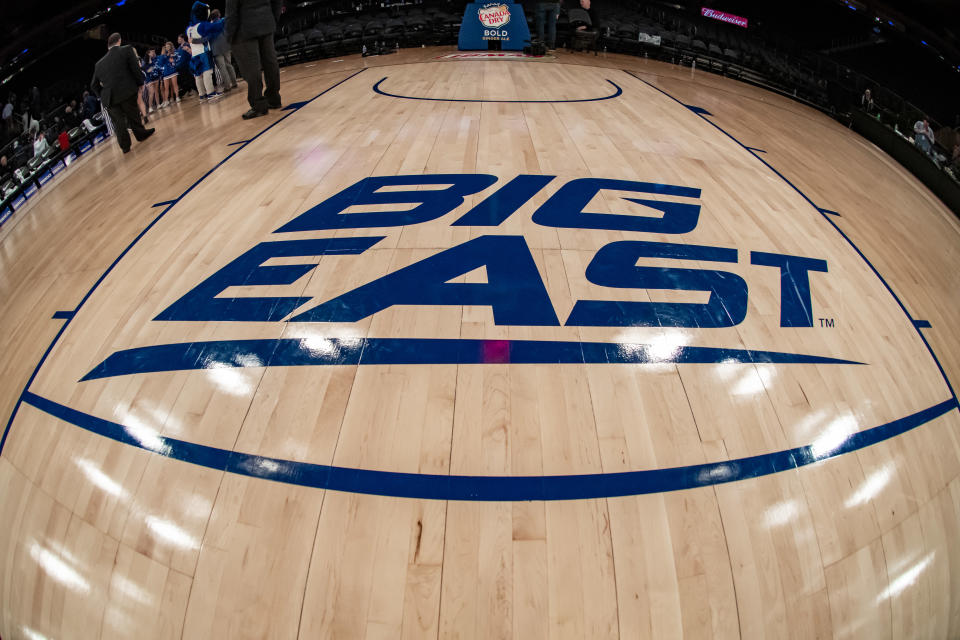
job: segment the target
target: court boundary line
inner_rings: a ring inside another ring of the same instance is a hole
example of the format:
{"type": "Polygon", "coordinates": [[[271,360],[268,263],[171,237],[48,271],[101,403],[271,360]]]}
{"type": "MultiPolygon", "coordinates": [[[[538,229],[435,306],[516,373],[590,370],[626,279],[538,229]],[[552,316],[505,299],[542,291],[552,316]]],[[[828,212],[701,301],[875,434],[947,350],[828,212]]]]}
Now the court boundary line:
{"type": "MultiPolygon", "coordinates": [[[[721,76],[702,70],[701,73],[722,78],[734,82],[739,86],[750,87],[786,100],[787,104],[783,105],[766,102],[762,98],[749,95],[716,85],[707,85],[710,89],[756,102],[761,102],[766,106],[790,112],[791,114],[821,125],[834,124],[841,128],[846,129],[822,111],[811,105],[794,99],[789,96],[727,76],[721,76]],[[797,105],[813,113],[805,113],[787,109],[788,105],[797,105]],[[822,116],[825,120],[815,118],[811,115],[822,116]]],[[[362,69],[381,69],[421,64],[430,64],[450,62],[458,62],[454,60],[443,60],[434,58],[400,62],[392,62],[366,67],[362,69]]],[[[556,57],[550,64],[600,69],[607,71],[627,71],[613,64],[609,66],[567,61],[556,57]]],[[[656,71],[637,71],[645,74],[686,83],[695,82],[687,78],[669,75],[656,71]]],[[[294,82],[314,77],[340,72],[340,69],[306,74],[289,81],[294,82]]],[[[656,61],[657,63],[681,69],[690,70],[678,64],[661,61],[656,61]]],[[[631,59],[637,59],[625,54],[611,54],[631,59]]],[[[283,69],[296,69],[300,65],[294,65],[283,69]]],[[[505,61],[503,62],[524,62],[522,61],[505,61]]],[[[346,60],[335,60],[341,62],[346,60]]]]}
{"type": "Polygon", "coordinates": [[[615,87],[616,92],[608,96],[579,99],[555,100],[511,100],[479,99],[445,98],[422,97],[416,96],[407,96],[389,93],[380,89],[380,85],[387,80],[389,76],[385,76],[373,85],[372,89],[375,93],[388,97],[401,99],[427,101],[450,102],[485,103],[539,104],[552,104],[579,103],[608,100],[616,98],[623,94],[622,88],[611,80],[605,78],[606,81],[615,87]]]}
{"type": "MultiPolygon", "coordinates": [[[[717,75],[704,70],[697,73],[707,74],[734,82],[739,86],[750,87],[785,100],[787,104],[783,105],[766,102],[763,98],[749,95],[716,85],[705,85],[710,89],[756,102],[760,102],[769,107],[787,111],[791,114],[821,125],[828,125],[833,124],[840,128],[847,129],[831,118],[824,112],[809,104],[796,100],[789,96],[727,76],[717,75]],[[814,113],[807,113],[795,111],[787,107],[795,105],[814,113]],[[815,119],[812,115],[819,116],[826,119],[815,119]]],[[[568,62],[557,58],[549,64],[600,69],[607,71],[628,71],[622,67],[586,64],[582,62],[568,62]]],[[[451,62],[457,62],[453,60],[425,59],[427,60],[412,60],[408,62],[394,62],[365,68],[378,69],[392,67],[399,67],[417,64],[425,64],[451,62]]],[[[637,71],[645,74],[686,83],[695,83],[695,81],[684,77],[669,75],[656,71],[637,71]]],[[[690,70],[679,64],[660,61],[655,62],[680,69],[690,70]]],[[[324,74],[334,73],[334,71],[329,71],[302,76],[306,78],[324,74]]],[[[612,54],[631,59],[637,59],[625,54],[612,54]]]]}
{"type": "MultiPolygon", "coordinates": [[[[958,401],[954,388],[946,374],[940,361],[913,317],[900,298],[874,265],[846,233],[831,219],[831,215],[840,215],[835,212],[819,206],[798,187],[778,170],[753,150],[719,125],[700,113],[693,111],[699,118],[712,126],[730,139],[765,166],[810,204],[814,209],[856,252],[879,280],[903,312],[925,346],[937,367],[951,395],[953,401],[956,405],[958,401]]],[[[659,92],[680,105],[689,108],[686,104],[663,89],[640,77],[631,71],[623,69],[623,72],[659,92]]]]}
{"type": "Polygon", "coordinates": [[[892,438],[923,425],[957,408],[956,399],[950,399],[896,420],[852,434],[823,452],[814,444],[742,458],[677,467],[593,474],[533,476],[494,476],[408,473],[345,467],[287,460],[234,451],[158,435],[146,440],[124,425],[91,415],[26,391],[23,402],[57,419],[103,437],[169,458],[233,474],[319,489],[398,498],[504,502],[596,499],[660,493],[710,486],[765,476],[810,465],[858,450],[892,438]]]}
{"type": "MultiPolygon", "coordinates": [[[[290,111],[270,124],[239,146],[205,173],[177,197],[169,201],[163,210],[144,228],[135,237],[101,275],[73,310],[74,315],[66,320],[42,355],[15,403],[0,439],[0,455],[2,455],[10,430],[25,396],[48,357],[76,315],[95,291],[118,264],[139,241],[174,207],[196,187],[238,153],[276,126],[291,116],[299,112],[299,108],[290,111]]],[[[301,107],[312,102],[363,72],[366,68],[355,72],[332,85],[305,102],[301,107]]]]}

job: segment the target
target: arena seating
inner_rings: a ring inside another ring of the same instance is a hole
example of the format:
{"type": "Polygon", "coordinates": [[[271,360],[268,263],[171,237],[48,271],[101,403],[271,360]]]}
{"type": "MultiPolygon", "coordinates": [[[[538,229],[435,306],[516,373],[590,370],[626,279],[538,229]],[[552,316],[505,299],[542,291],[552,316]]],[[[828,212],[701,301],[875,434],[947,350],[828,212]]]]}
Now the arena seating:
{"type": "MultiPolygon", "coordinates": [[[[610,52],[652,58],[720,74],[776,91],[826,111],[846,125],[851,125],[863,91],[871,87],[876,102],[870,116],[897,135],[912,131],[913,123],[928,117],[921,110],[886,88],[820,54],[804,51],[783,34],[771,33],[753,26],[747,29],[700,17],[694,11],[672,8],[667,4],[605,0],[598,4],[599,25],[591,24],[589,15],[571,0],[562,12],[558,24],[558,47],[579,51],[610,52]],[[587,31],[576,31],[579,25],[587,25],[587,31]]],[[[456,45],[463,12],[462,5],[443,0],[403,0],[397,4],[360,0],[308,0],[288,10],[281,18],[276,36],[276,47],[281,66],[322,58],[367,53],[389,53],[400,47],[418,47],[426,45],[456,45]]],[[[0,186],[0,223],[71,160],[104,137],[103,129],[91,133],[78,129],[70,132],[70,150],[30,160],[14,179],[0,186]]],[[[938,168],[954,141],[952,130],[931,120],[937,134],[938,168]]],[[[133,40],[150,47],[162,37],[135,35],[133,40]]],[[[531,33],[535,33],[533,11],[526,15],[531,33]]],[[[956,180],[954,173],[947,169],[951,179],[956,180]]]]}
{"type": "MultiPolygon", "coordinates": [[[[635,3],[604,3],[600,13],[601,25],[591,25],[598,37],[589,39],[589,49],[655,58],[727,75],[781,92],[821,107],[828,105],[825,87],[815,74],[816,64],[804,58],[797,49],[785,48],[783,38],[775,34],[764,34],[655,5],[635,3]]],[[[416,4],[404,2],[390,6],[328,3],[301,6],[284,14],[278,28],[276,44],[281,66],[319,58],[361,53],[365,47],[369,53],[391,51],[397,47],[418,47],[422,45],[450,45],[456,43],[463,10],[448,2],[440,4],[416,4]]],[[[576,37],[576,26],[584,23],[575,4],[570,10],[575,16],[572,21],[563,10],[558,26],[558,46],[583,49],[584,39],[576,37]]],[[[527,19],[534,33],[534,17],[531,12],[527,19]]]]}
{"type": "Polygon", "coordinates": [[[91,132],[82,127],[77,127],[68,132],[69,148],[61,151],[59,147],[52,147],[42,156],[31,158],[26,165],[17,171],[17,180],[11,179],[0,185],[0,227],[9,220],[17,209],[23,208],[24,204],[58,174],[67,169],[77,158],[109,138],[109,132],[100,113],[90,118],[94,127],[91,132]]]}

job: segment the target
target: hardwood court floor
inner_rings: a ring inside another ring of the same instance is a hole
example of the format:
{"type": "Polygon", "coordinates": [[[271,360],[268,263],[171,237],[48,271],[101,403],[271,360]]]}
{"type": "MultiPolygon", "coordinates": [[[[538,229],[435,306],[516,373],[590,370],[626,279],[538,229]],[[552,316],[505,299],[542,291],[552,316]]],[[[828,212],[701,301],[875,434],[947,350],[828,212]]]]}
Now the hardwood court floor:
{"type": "Polygon", "coordinates": [[[584,637],[948,638],[960,636],[960,421],[950,383],[960,380],[960,226],[952,213],[890,158],[837,123],[793,101],[720,77],[636,58],[565,55],[542,62],[442,60],[448,49],[424,49],[382,58],[331,60],[284,69],[281,94],[294,109],[244,123],[241,94],[204,107],[188,101],[154,119],[158,134],[124,157],[112,142],[88,156],[0,230],[0,339],[4,356],[0,416],[13,416],[0,458],[0,634],[4,638],[584,637]],[[366,177],[438,175],[434,183],[387,187],[385,193],[464,187],[464,202],[442,217],[416,222],[417,205],[355,199],[312,209],[366,177]],[[221,270],[266,242],[288,242],[285,256],[268,249],[239,273],[221,270]],[[676,322],[678,309],[719,308],[721,321],[676,322]],[[621,181],[576,202],[583,177],[621,181]],[[377,227],[357,222],[384,211],[409,223],[377,227]],[[250,297],[301,298],[294,315],[283,300],[251,306],[250,297]],[[400,270],[374,293],[342,295],[400,270]],[[637,309],[662,310],[654,323],[628,322],[637,309]],[[283,321],[335,298],[320,316],[283,321]],[[267,267],[308,265],[285,280],[267,267]],[[487,200],[498,188],[523,197],[487,200]]]}

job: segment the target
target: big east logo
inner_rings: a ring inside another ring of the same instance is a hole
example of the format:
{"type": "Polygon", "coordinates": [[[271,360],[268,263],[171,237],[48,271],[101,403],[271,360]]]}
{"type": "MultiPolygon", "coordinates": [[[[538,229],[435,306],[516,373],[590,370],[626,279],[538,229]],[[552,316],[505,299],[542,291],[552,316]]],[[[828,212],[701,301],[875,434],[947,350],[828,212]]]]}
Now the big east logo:
{"type": "MultiPolygon", "coordinates": [[[[355,323],[395,305],[490,306],[496,325],[527,326],[723,328],[739,325],[748,314],[748,281],[723,266],[743,262],[780,273],[779,320],[782,327],[812,327],[811,274],[828,272],[827,261],[812,257],[675,242],[618,239],[597,249],[584,272],[589,283],[614,289],[695,291],[706,295],[706,302],[662,302],[613,299],[579,299],[565,319],[558,316],[524,236],[497,234],[493,231],[552,181],[554,176],[518,175],[450,224],[454,226],[489,227],[491,232],[439,252],[325,301],[304,297],[220,297],[228,288],[242,286],[290,285],[317,267],[316,263],[265,265],[268,260],[336,254],[359,256],[382,240],[383,236],[277,240],[259,243],[192,288],[155,317],[154,321],[223,322],[355,323]],[[483,266],[488,282],[468,283],[451,281],[483,266]],[[695,261],[710,268],[644,265],[651,261],[695,261]]],[[[367,338],[365,344],[334,341],[320,354],[296,340],[255,340],[146,347],[114,353],[85,377],[89,379],[136,372],[201,368],[233,362],[233,366],[300,364],[495,362],[645,362],[653,358],[641,349],[626,352],[615,343],[385,339],[367,338]]],[[[598,178],[581,178],[567,181],[533,213],[532,222],[546,227],[645,233],[682,237],[696,228],[701,217],[700,189],[684,186],[598,178]],[[648,215],[598,213],[585,210],[592,199],[604,190],[637,194],[623,199],[646,208],[648,215]]],[[[490,188],[499,179],[487,174],[442,174],[368,177],[311,208],[276,230],[275,234],[409,226],[436,220],[463,205],[466,197],[490,188]],[[350,213],[346,210],[363,205],[397,206],[396,210],[350,213]]],[[[846,363],[850,361],[791,353],[684,346],[670,357],[677,362],[797,362],[846,363]]]]}

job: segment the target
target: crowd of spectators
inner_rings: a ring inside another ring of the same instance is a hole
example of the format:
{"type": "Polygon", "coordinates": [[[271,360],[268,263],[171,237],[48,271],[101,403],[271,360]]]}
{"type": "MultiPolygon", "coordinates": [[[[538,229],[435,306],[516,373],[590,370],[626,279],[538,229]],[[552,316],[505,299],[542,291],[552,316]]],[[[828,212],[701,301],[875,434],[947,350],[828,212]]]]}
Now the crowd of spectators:
{"type": "MultiPolygon", "coordinates": [[[[21,180],[17,170],[25,167],[32,158],[48,153],[51,148],[65,150],[69,146],[70,132],[80,128],[90,132],[100,124],[101,104],[97,96],[89,90],[70,95],[45,93],[35,86],[21,95],[9,90],[0,103],[0,197],[4,196],[3,188],[17,185],[21,180]]],[[[147,122],[153,113],[180,103],[183,98],[197,93],[197,83],[190,66],[192,52],[186,34],[178,34],[175,45],[171,39],[161,47],[134,46],[141,61],[145,81],[143,94],[138,99],[143,122],[147,122]]],[[[229,47],[218,42],[217,67],[217,90],[204,92],[210,97],[237,88],[237,80],[230,57],[229,47]]],[[[210,22],[223,23],[218,11],[214,12],[210,22]]]]}
{"type": "MultiPolygon", "coordinates": [[[[939,168],[946,170],[955,180],[960,174],[960,128],[941,127],[937,133],[927,117],[921,116],[912,124],[912,130],[909,130],[909,122],[905,130],[901,130],[895,117],[891,128],[900,136],[912,144],[939,168]]],[[[858,108],[870,116],[884,122],[885,107],[874,98],[870,88],[866,88],[860,98],[858,108]]]]}
{"type": "MultiPolygon", "coordinates": [[[[248,118],[266,114],[267,110],[280,108],[278,67],[273,49],[273,35],[281,10],[280,0],[253,0],[239,8],[231,39],[227,37],[225,22],[220,12],[199,1],[193,4],[187,31],[159,47],[134,42],[133,51],[142,73],[142,81],[131,116],[136,120],[137,110],[141,121],[132,127],[139,131],[157,111],[178,105],[188,95],[197,95],[200,103],[211,102],[238,87],[238,75],[231,53],[233,44],[246,53],[249,76],[258,81],[250,85],[257,91],[247,91],[251,109],[242,116],[248,118]],[[259,76],[253,69],[264,69],[267,87],[264,95],[259,76]]],[[[82,153],[84,140],[103,135],[102,127],[127,123],[112,122],[118,115],[112,104],[101,104],[100,93],[104,87],[95,77],[89,89],[73,95],[44,94],[35,86],[21,96],[10,90],[0,105],[0,198],[14,197],[27,187],[76,142],[82,153]]]]}
{"type": "Polygon", "coordinates": [[[21,97],[9,91],[2,104],[0,131],[0,188],[17,178],[15,172],[25,166],[33,158],[47,153],[52,146],[64,150],[69,144],[69,131],[85,126],[88,131],[96,128],[92,121],[100,112],[100,101],[87,90],[68,99],[60,96],[43,96],[35,85],[21,97]]]}
{"type": "MultiPolygon", "coordinates": [[[[35,86],[21,95],[9,90],[2,102],[0,133],[0,196],[4,196],[4,187],[13,188],[22,181],[16,170],[25,168],[31,159],[48,153],[52,147],[62,150],[68,149],[70,138],[76,138],[77,134],[92,131],[100,125],[101,103],[98,97],[88,89],[71,95],[42,92],[35,86]]],[[[189,46],[180,35],[181,48],[175,49],[171,41],[167,43],[172,72],[163,79],[165,85],[162,94],[164,107],[180,101],[181,96],[196,89],[188,80],[183,87],[177,85],[177,74],[189,77],[189,46]]],[[[148,112],[145,103],[142,112],[146,121],[148,112]]],[[[159,108],[160,102],[150,105],[159,108]]]]}
{"type": "MultiPolygon", "coordinates": [[[[569,40],[585,30],[594,34],[594,47],[646,55],[656,49],[676,57],[677,52],[694,52],[695,60],[709,55],[733,65],[753,66],[775,76],[776,69],[769,67],[770,55],[756,35],[746,36],[739,30],[650,8],[628,10],[616,2],[606,3],[601,17],[589,0],[578,0],[560,19],[569,40]],[[652,49],[639,34],[657,35],[657,44],[652,49]]],[[[281,64],[358,51],[362,44],[385,38],[409,46],[447,42],[454,38],[460,15],[414,2],[390,7],[392,18],[385,12],[383,4],[322,16],[313,8],[290,10],[277,24],[277,48],[281,64]]],[[[191,59],[199,48],[183,32],[160,47],[135,45],[142,64],[146,84],[138,104],[144,124],[158,111],[178,104],[185,96],[198,95],[201,102],[210,101],[237,87],[237,77],[219,12],[212,11],[193,39],[212,27],[203,42],[208,43],[212,69],[196,74],[191,68],[191,59]],[[212,74],[215,82],[211,85],[206,75],[212,74]]],[[[88,91],[65,100],[57,96],[42,96],[35,86],[21,96],[9,93],[2,105],[0,131],[0,185],[30,158],[62,142],[63,135],[101,112],[98,99],[88,91]]],[[[935,131],[921,118],[910,133],[901,116],[902,137],[913,133],[909,140],[936,163],[960,175],[960,131],[935,131]]],[[[880,98],[868,89],[851,105],[880,119],[885,110],[880,98]]],[[[539,3],[529,0],[528,21],[538,14],[539,3]]],[[[553,25],[558,17],[546,21],[548,46],[553,25]]]]}

